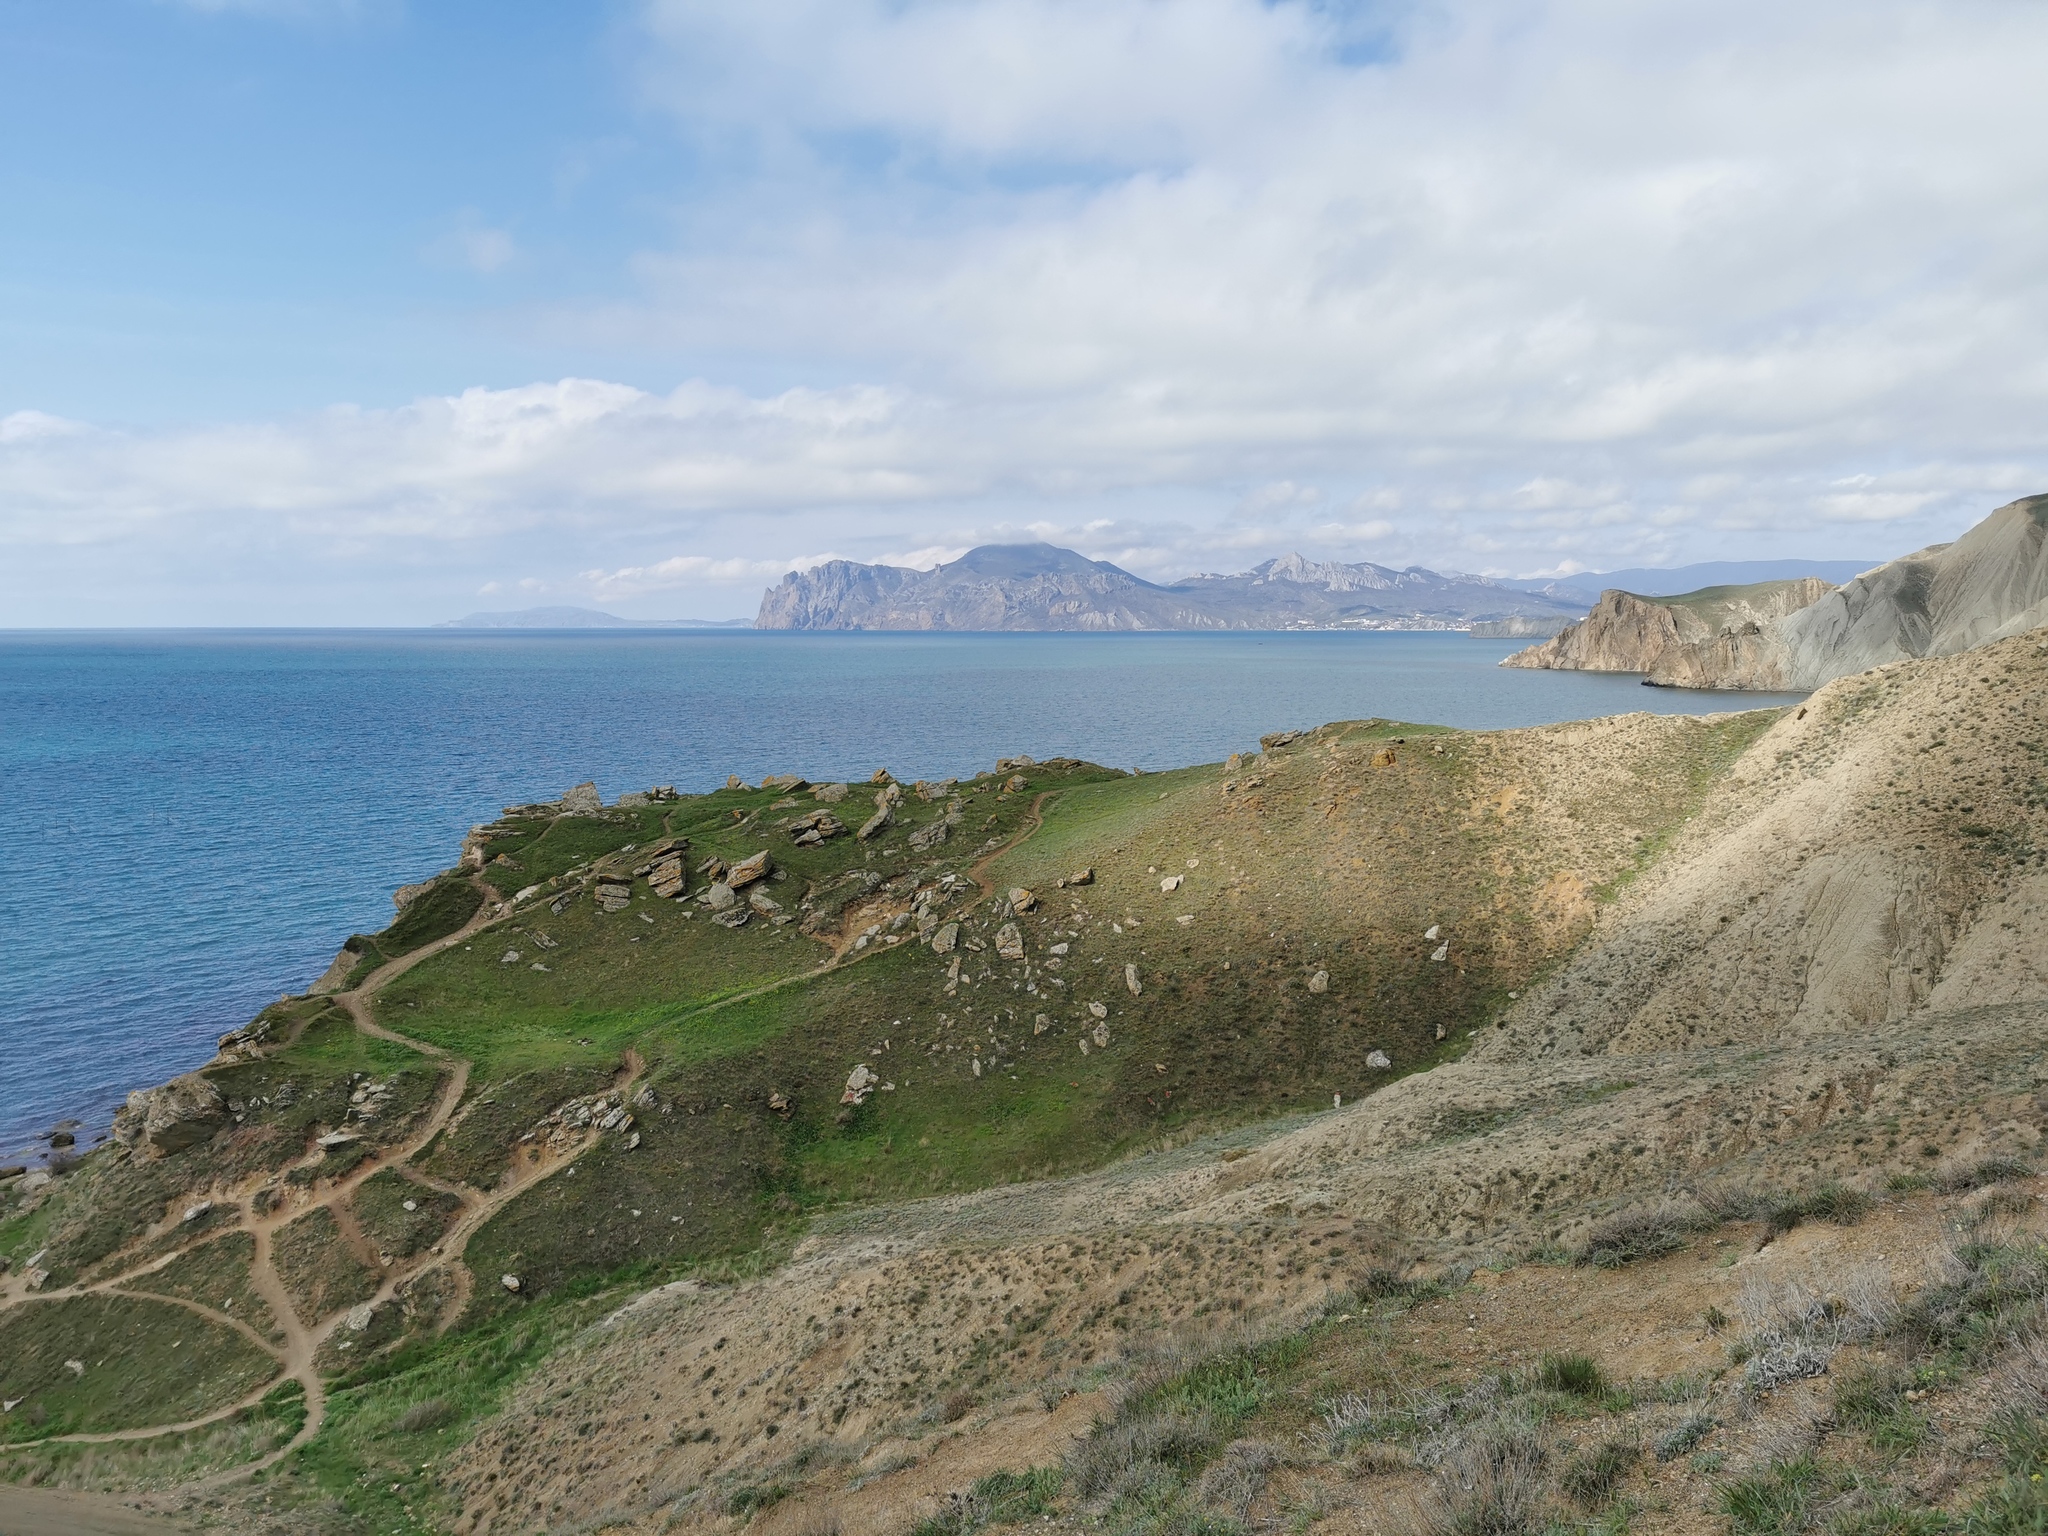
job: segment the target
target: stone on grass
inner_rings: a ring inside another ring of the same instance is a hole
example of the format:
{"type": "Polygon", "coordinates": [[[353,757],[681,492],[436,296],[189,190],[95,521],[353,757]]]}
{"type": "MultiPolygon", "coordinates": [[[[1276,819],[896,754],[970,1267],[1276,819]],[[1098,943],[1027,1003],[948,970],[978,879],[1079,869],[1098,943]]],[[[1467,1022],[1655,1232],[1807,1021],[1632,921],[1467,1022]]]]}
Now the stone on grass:
{"type": "Polygon", "coordinates": [[[1435,962],[1441,962],[1447,959],[1450,941],[1446,940],[1435,950],[1430,954],[1430,959],[1435,962]]]}
{"type": "Polygon", "coordinates": [[[812,792],[815,799],[825,803],[837,803],[844,800],[849,791],[849,786],[843,782],[816,786],[812,792]]]}
{"type": "Polygon", "coordinates": [[[587,781],[573,787],[562,796],[560,803],[562,810],[569,814],[594,814],[602,810],[602,803],[594,781],[587,781]]]}
{"type": "Polygon", "coordinates": [[[516,1275],[507,1273],[500,1276],[501,1285],[507,1292],[516,1293],[521,1290],[521,1279],[516,1275]]]}
{"type": "Polygon", "coordinates": [[[884,802],[861,827],[856,834],[858,841],[868,841],[892,824],[894,820],[894,806],[884,802]]]}
{"type": "Polygon", "coordinates": [[[714,912],[721,912],[731,909],[736,903],[737,897],[733,887],[721,880],[713,882],[699,899],[714,912]]]}
{"type": "Polygon", "coordinates": [[[1142,994],[1142,986],[1138,970],[1134,963],[1127,963],[1124,969],[1125,982],[1130,993],[1135,996],[1142,994]]]}
{"type": "Polygon", "coordinates": [[[1059,883],[1064,887],[1085,886],[1090,885],[1094,882],[1095,874],[1092,868],[1084,868],[1067,876],[1059,883]]]}
{"type": "Polygon", "coordinates": [[[113,1133],[117,1140],[154,1158],[174,1153],[210,1139],[226,1122],[229,1114],[225,1101],[212,1082],[196,1074],[186,1074],[154,1089],[136,1090],[129,1095],[125,1107],[114,1116],[113,1133]]]}
{"type": "Polygon", "coordinates": [[[1384,1051],[1376,1049],[1369,1053],[1366,1059],[1366,1065],[1370,1068],[1376,1070],[1389,1070],[1393,1065],[1390,1058],[1384,1051]]]}
{"type": "Polygon", "coordinates": [[[733,865],[726,874],[725,882],[730,888],[737,890],[766,877],[772,869],[768,851],[762,850],[756,854],[733,865]]]}
{"type": "Polygon", "coordinates": [[[1328,970],[1319,970],[1310,977],[1308,984],[1308,990],[1312,993],[1319,994],[1328,993],[1330,980],[1328,970]]]}
{"type": "Polygon", "coordinates": [[[957,945],[961,926],[956,922],[942,924],[934,933],[930,944],[934,954],[945,954],[953,952],[957,945]]]}
{"type": "Polygon", "coordinates": [[[998,954],[1006,960],[1022,960],[1025,954],[1025,945],[1019,926],[1013,922],[1004,924],[998,931],[995,937],[995,944],[998,954]]]}
{"type": "Polygon", "coordinates": [[[849,1076],[840,1102],[845,1105],[862,1105],[881,1080],[864,1063],[855,1066],[849,1076]]]}
{"type": "Polygon", "coordinates": [[[1184,876],[1176,874],[1164,878],[1160,882],[1160,889],[1162,893],[1171,893],[1177,890],[1184,882],[1184,876]]]}
{"type": "Polygon", "coordinates": [[[1012,911],[1019,914],[1028,913],[1036,904],[1035,894],[1027,888],[1015,887],[1008,891],[1007,898],[1012,911]]]}
{"type": "Polygon", "coordinates": [[[1091,1001],[1087,1006],[1091,1015],[1098,1019],[1106,1018],[1108,1011],[1104,1003],[1097,1001],[1091,1001]]]}

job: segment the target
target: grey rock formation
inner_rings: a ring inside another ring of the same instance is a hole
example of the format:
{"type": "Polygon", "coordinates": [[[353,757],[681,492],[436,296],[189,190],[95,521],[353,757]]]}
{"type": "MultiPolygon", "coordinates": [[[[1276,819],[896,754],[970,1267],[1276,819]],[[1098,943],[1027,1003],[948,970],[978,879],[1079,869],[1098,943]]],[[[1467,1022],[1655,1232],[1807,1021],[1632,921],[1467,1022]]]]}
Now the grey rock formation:
{"type": "Polygon", "coordinates": [[[595,814],[602,809],[602,802],[594,782],[586,782],[575,786],[562,796],[560,805],[563,812],[569,814],[595,814]]]}
{"type": "Polygon", "coordinates": [[[984,546],[929,572],[837,560],[788,577],[764,595],[757,629],[1006,631],[1065,630],[1096,631],[1317,628],[1456,629],[1476,619],[1573,617],[1584,610],[1581,600],[1518,591],[1486,578],[1361,564],[1315,563],[1294,554],[1235,575],[1201,575],[1168,586],[1147,582],[1121,569],[1052,545],[984,546]]]}
{"type": "Polygon", "coordinates": [[[124,1107],[114,1116],[113,1135],[119,1142],[152,1156],[169,1155],[208,1140],[228,1121],[228,1108],[217,1088],[207,1078],[190,1073],[156,1088],[131,1092],[124,1107]]]}
{"type": "Polygon", "coordinates": [[[1508,658],[1502,665],[1644,672],[1652,684],[1697,688],[1808,690],[1840,677],[1909,658],[1948,655],[2048,624],[2048,496],[2034,496],[2004,505],[1952,544],[1933,546],[1863,573],[1836,589],[1812,579],[1747,588],[1713,589],[1659,602],[1617,592],[1606,593],[1587,620],[1548,642],[1508,658]],[[1810,585],[1821,587],[1810,600],[1793,603],[1810,585]]]}

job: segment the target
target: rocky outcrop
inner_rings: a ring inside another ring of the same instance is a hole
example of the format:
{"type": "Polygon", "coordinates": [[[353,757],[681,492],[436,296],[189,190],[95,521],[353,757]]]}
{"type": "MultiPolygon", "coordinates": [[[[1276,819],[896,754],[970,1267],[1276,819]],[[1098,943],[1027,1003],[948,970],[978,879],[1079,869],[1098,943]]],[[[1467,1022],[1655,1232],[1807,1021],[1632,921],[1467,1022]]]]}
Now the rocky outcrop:
{"type": "Polygon", "coordinates": [[[1654,685],[1707,689],[1804,691],[1890,662],[1951,654],[2048,624],[2048,494],[2015,501],[2000,508],[1952,544],[1936,545],[1869,570],[1836,589],[1816,579],[1709,590],[1657,601],[1618,591],[1606,592],[1587,619],[1501,663],[1513,667],[1639,672],[1654,685]]]}
{"type": "Polygon", "coordinates": [[[1507,658],[1501,665],[1515,668],[1643,673],[1651,682],[1669,686],[1770,688],[1786,686],[1778,678],[1781,666],[1764,626],[1810,605],[1834,589],[1816,577],[1738,587],[1711,588],[1673,598],[1654,599],[1616,590],[1605,592],[1586,619],[1566,627],[1551,640],[1507,658]],[[1723,682],[1702,679],[1738,676],[1744,681],[1723,682]]]}
{"type": "Polygon", "coordinates": [[[207,1141],[227,1123],[229,1110],[215,1085],[200,1074],[187,1074],[157,1088],[133,1091],[113,1121],[113,1136],[123,1144],[152,1157],[166,1156],[207,1141]]]}
{"type": "Polygon", "coordinates": [[[1042,544],[982,547],[931,571],[834,561],[789,576],[764,595],[755,626],[766,629],[1003,631],[1079,630],[1114,631],[1322,628],[1453,629],[1474,621],[1522,617],[1539,624],[1561,622],[1582,611],[1578,600],[1522,591],[1481,577],[1359,563],[1311,562],[1292,554],[1239,574],[1195,576],[1168,586],[1149,582],[1106,562],[1090,560],[1073,551],[1042,544]]]}
{"type": "Polygon", "coordinates": [[[1469,635],[1479,639],[1516,638],[1545,639],[1554,637],[1574,620],[1562,615],[1543,617],[1539,616],[1515,615],[1504,619],[1475,621],[1469,628],[1469,635]]]}

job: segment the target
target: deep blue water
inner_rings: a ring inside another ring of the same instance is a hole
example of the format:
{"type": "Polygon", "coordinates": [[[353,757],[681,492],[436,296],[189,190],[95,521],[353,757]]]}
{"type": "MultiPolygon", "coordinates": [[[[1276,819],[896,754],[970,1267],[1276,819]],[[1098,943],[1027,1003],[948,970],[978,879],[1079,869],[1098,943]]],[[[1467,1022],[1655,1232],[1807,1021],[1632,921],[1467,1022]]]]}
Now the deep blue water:
{"type": "Polygon", "coordinates": [[[903,778],[962,775],[1019,752],[1157,769],[1219,759],[1269,731],[1373,715],[1485,729],[1633,711],[1709,711],[1778,700],[1649,690],[1628,677],[1503,671],[1494,664],[1517,645],[1451,634],[837,635],[766,633],[182,632],[0,634],[0,1161],[59,1118],[77,1117],[97,1132],[129,1088],[158,1082],[209,1057],[216,1036],[319,975],[346,934],[383,927],[394,887],[452,863],[467,826],[594,777],[606,799],[659,781],[698,791],[776,771],[847,780],[886,766],[903,778]]]}

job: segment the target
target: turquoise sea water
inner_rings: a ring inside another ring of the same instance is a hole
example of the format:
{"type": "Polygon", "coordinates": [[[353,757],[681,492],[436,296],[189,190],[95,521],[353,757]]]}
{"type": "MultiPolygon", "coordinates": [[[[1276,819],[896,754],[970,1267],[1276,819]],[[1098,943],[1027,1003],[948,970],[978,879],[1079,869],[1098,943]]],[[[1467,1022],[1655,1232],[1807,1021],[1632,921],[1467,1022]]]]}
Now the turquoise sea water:
{"type": "Polygon", "coordinates": [[[1503,671],[1494,664],[1517,646],[1454,634],[1022,635],[240,631],[148,633],[0,633],[0,1162],[12,1160],[57,1119],[82,1119],[87,1143],[126,1093],[202,1063],[216,1036],[317,977],[347,933],[383,927],[394,887],[451,864],[467,826],[594,777],[606,799],[659,781],[698,791],[772,772],[850,780],[886,766],[902,778],[960,776],[1019,752],[1157,769],[1216,760],[1272,731],[1370,715],[1488,729],[1639,710],[1699,712],[1785,701],[1777,697],[1677,694],[1625,677],[1503,671]]]}

